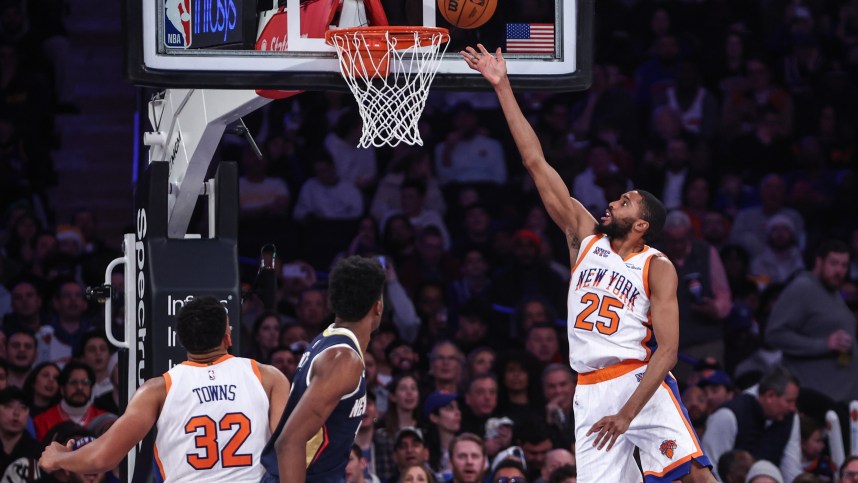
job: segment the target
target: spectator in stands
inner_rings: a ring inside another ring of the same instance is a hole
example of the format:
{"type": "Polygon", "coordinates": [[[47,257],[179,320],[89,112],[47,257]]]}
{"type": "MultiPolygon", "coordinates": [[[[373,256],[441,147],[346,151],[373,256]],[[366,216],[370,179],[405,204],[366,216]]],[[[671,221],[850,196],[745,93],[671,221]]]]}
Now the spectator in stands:
{"type": "Polygon", "coordinates": [[[840,469],[839,475],[841,483],[853,483],[858,482],[858,456],[849,456],[844,462],[840,469]]]}
{"type": "Polygon", "coordinates": [[[76,360],[84,363],[94,371],[95,377],[91,395],[92,400],[113,390],[113,385],[111,381],[111,370],[112,368],[110,364],[112,348],[104,332],[105,331],[92,331],[83,335],[74,355],[76,360]]]}
{"type": "MultiPolygon", "coordinates": [[[[440,213],[426,206],[427,185],[423,180],[415,179],[407,179],[400,184],[400,212],[408,217],[411,224],[418,233],[427,227],[431,226],[437,228],[442,237],[445,251],[450,249],[451,243],[451,239],[445,223],[440,213]]],[[[387,213],[388,216],[394,213],[387,213]]]]}
{"type": "Polygon", "coordinates": [[[445,202],[437,180],[433,172],[431,153],[421,148],[411,150],[402,157],[391,160],[387,174],[380,180],[371,203],[370,213],[377,220],[382,220],[388,213],[401,211],[400,185],[407,179],[416,180],[422,180],[426,186],[425,207],[444,215],[446,208],[445,202]]]}
{"type": "Polygon", "coordinates": [[[295,354],[288,346],[279,345],[271,350],[268,363],[279,370],[291,381],[297,368],[297,364],[300,356],[295,354]]]}
{"type": "Polygon", "coordinates": [[[484,433],[486,421],[495,414],[498,402],[497,396],[498,390],[498,386],[496,376],[492,373],[474,374],[470,379],[465,395],[464,402],[465,404],[462,410],[462,428],[464,431],[476,434],[480,434],[484,433]]]}
{"type": "MultiPolygon", "coordinates": [[[[485,301],[476,299],[469,300],[459,309],[457,321],[456,320],[457,328],[453,340],[462,351],[469,354],[476,348],[488,345],[496,340],[491,337],[490,330],[491,308],[485,301]]],[[[488,369],[492,369],[490,363],[488,369]]]]}
{"type": "Polygon", "coordinates": [[[734,449],[726,452],[718,459],[717,470],[723,483],[746,483],[746,477],[751,467],[754,463],[754,458],[748,451],[739,449],[734,449]]]}
{"type": "Polygon", "coordinates": [[[42,440],[50,430],[62,422],[70,421],[76,424],[85,425],[104,412],[91,404],[91,396],[95,375],[90,367],[75,361],[70,361],[63,367],[58,380],[62,398],[59,403],[40,414],[33,420],[37,439],[42,440]]]}
{"type": "Polygon", "coordinates": [[[548,432],[553,442],[554,447],[570,449],[575,440],[573,399],[577,384],[577,376],[566,363],[551,363],[542,371],[542,385],[543,395],[546,402],[545,409],[545,422],[548,426],[548,432]]]}
{"type": "Polygon", "coordinates": [[[8,387],[0,391],[0,446],[0,473],[3,481],[35,481],[40,472],[38,466],[38,461],[43,447],[26,431],[30,413],[27,400],[23,391],[16,387],[8,387]]]}
{"type": "Polygon", "coordinates": [[[641,171],[640,182],[641,187],[659,195],[668,209],[677,209],[682,207],[683,187],[690,171],[690,151],[689,140],[680,136],[667,141],[665,148],[664,161],[663,165],[659,163],[648,166],[641,171]]]}
{"type": "Polygon", "coordinates": [[[486,252],[479,248],[467,248],[463,252],[461,268],[461,277],[453,281],[447,288],[447,299],[450,310],[454,315],[458,313],[459,307],[467,301],[476,298],[487,298],[490,291],[491,280],[489,276],[489,265],[486,252]]]}
{"type": "MultiPolygon", "coordinates": [[[[9,370],[8,365],[5,358],[0,358],[0,391],[8,387],[8,374],[9,370]]],[[[5,347],[5,343],[3,346],[5,347]]]]}
{"type": "Polygon", "coordinates": [[[739,210],[734,221],[731,234],[732,242],[740,244],[753,256],[759,254],[764,250],[766,242],[766,223],[776,215],[781,214],[787,217],[792,221],[795,228],[794,232],[799,248],[804,248],[806,236],[804,220],[798,212],[783,205],[786,198],[786,185],[784,180],[780,175],[772,174],[762,179],[759,186],[760,205],[739,210]]]}
{"type": "Polygon", "coordinates": [[[490,418],[486,421],[484,441],[486,448],[487,459],[492,460],[502,451],[508,448],[513,444],[514,428],[514,423],[509,417],[498,417],[490,418]]]}
{"type": "Polygon", "coordinates": [[[804,473],[818,476],[828,481],[833,481],[836,467],[831,460],[829,456],[824,453],[826,443],[824,437],[823,428],[817,421],[810,417],[805,415],[799,415],[802,459],[801,463],[804,473]]]}
{"type": "Polygon", "coordinates": [[[352,448],[349,454],[349,460],[345,470],[345,479],[344,483],[365,483],[368,481],[371,483],[378,483],[379,480],[373,474],[368,479],[366,473],[368,465],[367,461],[361,449],[357,444],[353,444],[352,448]]]}
{"type": "Polygon", "coordinates": [[[338,175],[331,156],[325,151],[316,151],[308,155],[313,164],[315,176],[307,180],[300,191],[294,210],[294,219],[303,222],[311,219],[328,220],[357,220],[363,212],[364,208],[363,198],[360,192],[351,182],[341,179],[338,175]]]}
{"type": "Polygon", "coordinates": [[[777,466],[766,460],[758,460],[752,465],[747,474],[745,482],[748,483],[785,483],[785,481],[794,481],[791,479],[785,480],[777,466]]]}
{"type": "MultiPolygon", "coordinates": [[[[679,284],[678,291],[679,311],[681,324],[679,348],[682,353],[697,358],[712,357],[723,362],[724,352],[723,320],[730,312],[732,303],[726,275],[718,252],[706,243],[692,238],[692,228],[690,220],[683,211],[671,211],[667,216],[662,237],[664,244],[663,250],[676,267],[679,284]]],[[[688,368],[680,365],[675,373],[679,380],[684,380],[688,372],[688,368]]]]}
{"type": "Polygon", "coordinates": [[[708,410],[708,402],[704,390],[696,385],[688,385],[681,396],[683,404],[685,405],[688,415],[689,421],[693,427],[699,438],[705,434],[706,420],[710,414],[708,410]]]}
{"type": "MultiPolygon", "coordinates": [[[[605,185],[610,182],[612,177],[616,176],[623,177],[612,157],[610,147],[604,142],[595,142],[590,144],[587,157],[587,167],[573,179],[572,195],[581,202],[587,210],[594,214],[603,212],[608,207],[608,200],[605,185]]],[[[631,189],[631,182],[623,179],[624,188],[631,189]]]]}
{"type": "Polygon", "coordinates": [[[394,263],[400,265],[416,252],[416,236],[414,228],[409,221],[408,217],[403,214],[394,214],[387,219],[383,226],[383,240],[382,247],[386,256],[393,259],[394,263]]]}
{"type": "Polygon", "coordinates": [[[474,203],[464,208],[462,215],[462,225],[460,235],[455,238],[452,251],[459,256],[465,255],[467,251],[476,249],[481,251],[487,257],[491,252],[492,218],[487,206],[482,203],[474,203]]]}
{"type": "Polygon", "coordinates": [[[766,330],[766,339],[774,347],[783,351],[785,367],[789,368],[806,389],[821,392],[838,401],[846,402],[858,398],[858,380],[854,377],[858,370],[858,349],[856,345],[856,319],[839,293],[845,278],[849,259],[848,247],[840,241],[822,242],[816,252],[813,271],[796,277],[785,289],[773,308],[766,330]]]}
{"type": "Polygon", "coordinates": [[[330,153],[338,176],[343,180],[352,184],[359,189],[368,191],[376,185],[377,171],[376,149],[371,146],[367,148],[357,147],[362,133],[362,123],[358,112],[351,108],[341,113],[331,131],[325,136],[324,145],[326,151],[330,153]]]}
{"type": "Polygon", "coordinates": [[[111,355],[108,367],[112,388],[110,392],[107,392],[98,397],[94,398],[93,405],[96,408],[116,416],[120,416],[124,411],[124,406],[120,408],[120,368],[118,362],[118,353],[115,352],[111,355]]]}
{"type": "Polygon", "coordinates": [[[466,364],[467,376],[469,379],[471,375],[487,372],[491,372],[494,366],[496,358],[496,354],[495,350],[488,346],[479,346],[468,352],[466,359],[466,364]]]}
{"type": "Polygon", "coordinates": [[[385,347],[385,357],[393,375],[415,371],[420,360],[419,355],[407,342],[401,339],[395,339],[385,347]]]}
{"type": "Polygon", "coordinates": [[[453,478],[452,483],[479,483],[483,481],[485,476],[486,458],[486,450],[482,438],[472,433],[464,433],[455,437],[450,446],[450,452],[453,469],[453,478]]]}
{"type": "Polygon", "coordinates": [[[304,290],[299,297],[295,310],[298,324],[307,331],[308,336],[312,337],[322,331],[324,322],[328,319],[330,313],[328,307],[326,293],[324,289],[317,287],[304,290]]]}
{"type": "Polygon", "coordinates": [[[6,341],[6,352],[9,370],[8,375],[8,385],[20,388],[22,388],[37,358],[37,340],[32,332],[25,329],[19,329],[14,332],[8,333],[6,341]]]}
{"type": "Polygon", "coordinates": [[[499,393],[498,413],[509,417],[518,425],[525,424],[532,416],[534,407],[538,407],[542,402],[542,391],[540,387],[540,369],[541,365],[537,359],[525,351],[515,350],[501,355],[496,365],[496,372],[499,377],[499,393]]]}
{"type": "Polygon", "coordinates": [[[556,323],[558,319],[557,314],[549,301],[540,296],[532,296],[525,299],[518,306],[513,316],[511,331],[512,337],[528,333],[533,326],[541,324],[547,324],[552,325],[556,323]]]}
{"type": "Polygon", "coordinates": [[[443,186],[459,183],[485,183],[501,185],[507,182],[507,172],[505,156],[500,142],[488,136],[481,131],[478,115],[469,103],[460,103],[454,107],[451,113],[452,119],[452,129],[443,142],[439,143],[435,149],[435,167],[439,182],[443,186]]]}
{"type": "Polygon", "coordinates": [[[547,426],[542,422],[537,420],[515,429],[515,436],[518,444],[523,451],[526,462],[527,474],[529,481],[533,481],[540,476],[547,455],[554,447],[552,442],[548,435],[547,426]]]}
{"type": "Polygon", "coordinates": [[[730,377],[724,372],[720,370],[707,369],[700,372],[700,378],[697,384],[705,393],[707,404],[707,413],[710,414],[734,398],[737,392],[730,377]]]}
{"type": "Polygon", "coordinates": [[[458,264],[454,257],[445,252],[444,235],[436,226],[427,226],[418,233],[415,253],[398,265],[398,273],[399,279],[409,294],[416,294],[419,286],[427,282],[434,282],[439,283],[444,287],[460,276],[458,264]]]}
{"type": "MultiPolygon", "coordinates": [[[[386,411],[383,421],[383,426],[378,429],[374,439],[376,451],[384,455],[395,459],[396,446],[400,429],[417,427],[420,417],[418,408],[420,400],[417,377],[412,373],[401,373],[394,376],[387,388],[389,394],[386,411]]],[[[383,470],[379,469],[378,477],[384,481],[394,479],[398,475],[394,472],[390,472],[393,468],[387,468],[383,470]]]]}
{"type": "Polygon", "coordinates": [[[437,479],[425,465],[413,465],[408,467],[403,471],[397,483],[436,483],[437,479]]]}
{"type": "Polygon", "coordinates": [[[541,469],[539,478],[535,479],[533,483],[549,483],[552,478],[552,474],[559,468],[566,466],[574,467],[576,461],[574,455],[567,449],[557,448],[548,452],[545,457],[545,461],[541,469]]]}
{"type": "Polygon", "coordinates": [[[416,466],[425,467],[429,458],[429,450],[426,448],[422,432],[419,428],[413,427],[405,427],[397,432],[394,444],[394,460],[396,464],[397,472],[387,481],[399,481],[400,475],[404,474],[406,469],[412,466],[416,466]]]}
{"type": "Polygon", "coordinates": [[[34,281],[23,280],[13,284],[11,292],[11,302],[12,312],[5,316],[3,322],[3,329],[7,336],[14,331],[22,328],[30,331],[36,333],[46,321],[46,316],[43,311],[42,302],[42,298],[34,281]]]}
{"type": "MultiPolygon", "coordinates": [[[[50,264],[52,260],[56,259],[59,253],[59,241],[56,234],[52,231],[46,230],[42,230],[32,239],[31,246],[31,254],[29,262],[28,273],[32,276],[39,277],[45,279],[49,277],[50,264]]],[[[103,273],[99,273],[99,277],[96,281],[93,272],[99,269],[103,272],[103,268],[109,261],[91,259],[86,259],[87,263],[82,267],[85,280],[92,281],[93,284],[103,279],[103,273]]]]}
{"type": "Polygon", "coordinates": [[[766,281],[766,286],[770,283],[781,284],[788,282],[798,272],[805,269],[802,254],[798,246],[794,224],[787,216],[779,214],[770,218],[766,224],[766,245],[762,252],[753,258],[751,262],[750,272],[756,278],[766,281]]]}
{"type": "Polygon", "coordinates": [[[717,410],[708,419],[706,425],[707,429],[702,441],[704,452],[716,461],[720,459],[721,455],[733,448],[747,450],[756,458],[771,461],[778,465],[788,481],[801,473],[801,456],[798,420],[796,413],[796,402],[799,392],[798,380],[785,369],[778,366],[764,376],[755,390],[745,392],[717,410]]]}
{"type": "Polygon", "coordinates": [[[85,315],[87,308],[87,302],[84,296],[84,288],[79,281],[71,279],[61,279],[56,284],[56,289],[52,301],[54,316],[51,322],[52,334],[40,332],[41,343],[48,348],[47,360],[58,362],[63,362],[71,357],[73,348],[78,347],[84,334],[93,328],[92,320],[85,315]]]}
{"type": "Polygon", "coordinates": [[[502,461],[492,465],[492,473],[490,481],[495,482],[512,482],[514,483],[520,481],[527,482],[525,466],[518,458],[507,458],[502,461]]]}
{"type": "Polygon", "coordinates": [[[526,333],[525,345],[525,349],[539,361],[543,365],[562,361],[559,336],[553,324],[546,323],[533,325],[526,333]]]}
{"type": "Polygon", "coordinates": [[[281,322],[279,314],[275,312],[264,312],[255,319],[250,339],[249,349],[246,353],[251,358],[261,362],[270,360],[274,349],[279,343],[281,322]]]}
{"type": "Polygon", "coordinates": [[[491,291],[491,301],[501,306],[514,307],[528,297],[541,296],[548,300],[554,308],[566,306],[566,286],[563,281],[544,261],[540,255],[542,239],[531,230],[518,230],[513,237],[513,257],[510,264],[499,270],[497,275],[493,279],[491,291]]]}
{"type": "Polygon", "coordinates": [[[452,465],[449,450],[450,444],[455,436],[461,429],[461,412],[458,405],[458,395],[454,393],[434,392],[428,395],[423,404],[423,412],[424,420],[429,422],[426,438],[426,445],[429,451],[429,466],[442,482],[452,478],[452,465]]]}

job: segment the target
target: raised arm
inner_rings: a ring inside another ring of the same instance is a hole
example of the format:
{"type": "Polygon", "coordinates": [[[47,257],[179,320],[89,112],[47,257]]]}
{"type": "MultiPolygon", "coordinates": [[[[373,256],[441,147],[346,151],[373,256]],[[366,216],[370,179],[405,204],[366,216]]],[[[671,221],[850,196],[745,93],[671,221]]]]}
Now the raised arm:
{"type": "Polygon", "coordinates": [[[495,90],[524,165],[532,177],[542,200],[550,216],[566,235],[570,250],[570,255],[576,255],[582,239],[594,233],[596,221],[580,202],[571,197],[568,187],[554,168],[549,165],[545,159],[538,137],[522,112],[515,98],[507,76],[506,64],[499,47],[495,56],[489,53],[482,44],[478,44],[479,52],[471,47],[460,53],[471,68],[481,73],[489,82],[495,90]]]}
{"type": "Polygon", "coordinates": [[[145,382],[137,391],[129,403],[124,414],[116,421],[106,433],[92,442],[75,451],[71,451],[70,446],[64,443],[54,442],[45,449],[39,462],[40,466],[50,472],[60,469],[75,473],[92,474],[108,471],[116,467],[132,448],[146,436],[156,422],[166,396],[165,382],[163,377],[157,377],[145,382]]]}
{"type": "Polygon", "coordinates": [[[359,355],[353,350],[345,348],[332,348],[322,353],[313,363],[309,386],[287,421],[275,444],[281,481],[304,483],[306,478],[307,458],[306,446],[308,441],[318,433],[343,396],[352,393],[356,388],[363,370],[363,366],[359,355]]]}

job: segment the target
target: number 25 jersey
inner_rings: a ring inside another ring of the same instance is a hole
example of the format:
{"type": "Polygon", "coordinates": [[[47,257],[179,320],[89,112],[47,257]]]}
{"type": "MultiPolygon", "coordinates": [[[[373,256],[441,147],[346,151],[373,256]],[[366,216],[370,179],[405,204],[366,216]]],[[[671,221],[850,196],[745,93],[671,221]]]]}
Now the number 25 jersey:
{"type": "Polygon", "coordinates": [[[653,335],[650,310],[649,269],[654,256],[659,255],[659,251],[647,246],[640,252],[634,253],[624,259],[612,250],[608,236],[598,234],[585,238],[572,272],[567,304],[569,317],[568,326],[570,365],[576,372],[583,373],[604,368],[626,360],[648,361],[657,344],[653,335]]]}
{"type": "Polygon", "coordinates": [[[167,393],[157,424],[157,434],[155,443],[156,481],[175,482],[258,482],[264,473],[260,460],[261,453],[270,436],[269,415],[269,400],[261,382],[261,373],[255,360],[225,355],[211,364],[183,362],[164,374],[167,393]]]}

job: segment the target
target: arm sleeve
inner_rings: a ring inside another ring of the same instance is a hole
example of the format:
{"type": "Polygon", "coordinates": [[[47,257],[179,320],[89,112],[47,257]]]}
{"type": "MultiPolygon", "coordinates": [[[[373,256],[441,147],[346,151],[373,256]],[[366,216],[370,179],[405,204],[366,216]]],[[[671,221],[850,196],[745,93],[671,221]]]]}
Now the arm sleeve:
{"type": "Polygon", "coordinates": [[[411,344],[415,341],[419,330],[421,321],[412,302],[399,281],[392,281],[387,284],[387,300],[390,304],[393,311],[392,319],[401,338],[411,344]]]}
{"type": "Polygon", "coordinates": [[[800,435],[799,418],[798,414],[794,414],[792,427],[789,439],[783,453],[779,468],[785,481],[793,481],[799,475],[803,473],[803,469],[801,463],[802,454],[800,444],[800,435]]]}
{"type": "Polygon", "coordinates": [[[718,252],[714,247],[710,247],[710,276],[711,286],[714,296],[714,303],[717,310],[717,315],[718,319],[722,319],[728,316],[732,308],[732,301],[730,289],[726,273],[718,252]]]}
{"type": "Polygon", "coordinates": [[[713,464],[713,472],[717,474],[717,467],[718,461],[722,455],[733,448],[738,430],[737,420],[734,414],[730,409],[722,408],[717,410],[707,418],[706,427],[702,443],[703,447],[705,453],[713,464]]]}
{"type": "Polygon", "coordinates": [[[797,279],[785,289],[774,306],[767,325],[765,336],[766,341],[774,347],[783,351],[785,355],[800,356],[823,356],[829,353],[826,335],[805,335],[800,329],[805,323],[807,317],[806,306],[811,303],[811,294],[815,291],[805,280],[797,279]]]}

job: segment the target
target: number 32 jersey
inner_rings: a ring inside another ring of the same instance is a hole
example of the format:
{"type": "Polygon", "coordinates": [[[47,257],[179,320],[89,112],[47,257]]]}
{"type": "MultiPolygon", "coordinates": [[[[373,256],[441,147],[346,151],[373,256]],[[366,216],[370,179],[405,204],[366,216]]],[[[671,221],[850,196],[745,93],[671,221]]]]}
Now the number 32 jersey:
{"type": "Polygon", "coordinates": [[[183,362],[164,374],[167,393],[157,424],[157,434],[155,443],[156,481],[173,482],[258,482],[265,473],[260,461],[261,452],[270,437],[269,416],[269,400],[261,382],[261,373],[255,360],[225,355],[211,364],[183,362]]]}
{"type": "Polygon", "coordinates": [[[654,256],[661,252],[647,246],[641,252],[633,253],[625,259],[611,249],[609,238],[601,233],[584,239],[576,262],[572,270],[567,306],[569,315],[568,332],[571,367],[580,374],[604,368],[626,360],[648,361],[657,344],[653,335],[650,310],[649,269],[654,256]]]}

